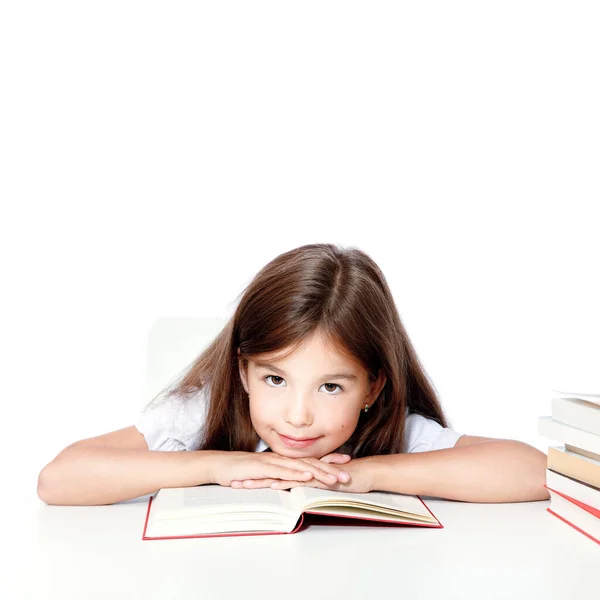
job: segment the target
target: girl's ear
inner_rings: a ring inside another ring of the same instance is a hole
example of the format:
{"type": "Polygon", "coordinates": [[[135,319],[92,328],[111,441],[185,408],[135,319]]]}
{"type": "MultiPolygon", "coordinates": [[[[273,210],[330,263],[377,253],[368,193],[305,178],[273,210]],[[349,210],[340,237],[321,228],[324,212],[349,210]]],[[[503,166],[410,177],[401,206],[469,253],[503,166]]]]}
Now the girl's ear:
{"type": "MultiPolygon", "coordinates": [[[[240,376],[242,383],[242,384],[247,394],[249,394],[249,390],[247,380],[247,375],[245,370],[242,364],[242,361],[238,359],[238,367],[240,376]]],[[[237,352],[239,358],[240,355],[240,350],[238,347],[237,352]]]]}
{"type": "Polygon", "coordinates": [[[370,391],[368,397],[368,403],[371,407],[378,398],[386,383],[387,378],[383,369],[380,369],[379,374],[377,381],[371,384],[370,391]]]}

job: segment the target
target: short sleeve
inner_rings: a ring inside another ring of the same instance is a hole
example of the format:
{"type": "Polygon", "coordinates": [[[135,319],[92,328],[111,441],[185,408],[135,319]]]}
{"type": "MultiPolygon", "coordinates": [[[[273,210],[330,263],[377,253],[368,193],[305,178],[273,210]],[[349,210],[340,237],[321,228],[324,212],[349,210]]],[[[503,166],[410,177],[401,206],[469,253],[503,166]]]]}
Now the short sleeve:
{"type": "Polygon", "coordinates": [[[454,446],[461,434],[449,428],[444,428],[436,421],[418,414],[413,413],[406,416],[405,430],[404,453],[412,453],[430,451],[451,448],[454,446]]]}
{"type": "Polygon", "coordinates": [[[162,394],[140,413],[134,425],[144,436],[150,450],[169,451],[178,451],[195,450],[200,446],[203,439],[209,399],[209,393],[208,388],[203,388],[197,394],[185,397],[177,395],[167,396],[162,394]]]}

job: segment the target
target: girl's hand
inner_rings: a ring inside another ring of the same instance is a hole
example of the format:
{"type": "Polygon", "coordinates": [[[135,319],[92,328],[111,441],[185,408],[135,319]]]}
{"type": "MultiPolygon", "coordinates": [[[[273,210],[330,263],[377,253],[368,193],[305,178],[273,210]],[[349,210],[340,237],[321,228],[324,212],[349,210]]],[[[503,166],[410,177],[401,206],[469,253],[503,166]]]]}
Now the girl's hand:
{"type": "Polygon", "coordinates": [[[351,460],[351,456],[347,454],[336,453],[332,453],[322,457],[320,460],[332,464],[346,464],[351,460]]]}
{"type": "MultiPolygon", "coordinates": [[[[219,485],[241,488],[269,487],[272,482],[306,482],[314,480],[325,484],[334,484],[339,480],[344,480],[341,468],[337,467],[334,463],[342,463],[350,459],[338,454],[327,455],[328,460],[321,461],[314,458],[297,459],[282,456],[276,453],[270,452],[214,451],[211,472],[211,481],[219,485]],[[250,482],[242,485],[242,481],[250,482]]],[[[350,477],[346,473],[346,480],[350,477]]]]}
{"type": "MultiPolygon", "coordinates": [[[[338,477],[338,481],[324,482],[315,478],[292,481],[269,479],[258,480],[248,479],[241,481],[232,481],[231,488],[246,488],[251,489],[269,487],[273,489],[288,489],[299,486],[307,486],[325,489],[360,493],[364,493],[372,489],[371,480],[365,458],[352,460],[349,455],[333,453],[320,458],[320,461],[332,464],[344,464],[344,471],[350,474],[349,480],[338,477]]],[[[308,458],[301,459],[290,459],[300,461],[319,461],[318,459],[308,458]]]]}
{"type": "Polygon", "coordinates": [[[371,470],[369,467],[369,457],[354,459],[344,465],[344,469],[350,474],[350,479],[346,482],[339,481],[332,484],[324,484],[314,478],[308,481],[294,481],[296,482],[284,481],[274,482],[269,486],[273,489],[289,489],[300,486],[308,486],[323,489],[356,493],[366,493],[374,489],[372,481],[371,470]]]}

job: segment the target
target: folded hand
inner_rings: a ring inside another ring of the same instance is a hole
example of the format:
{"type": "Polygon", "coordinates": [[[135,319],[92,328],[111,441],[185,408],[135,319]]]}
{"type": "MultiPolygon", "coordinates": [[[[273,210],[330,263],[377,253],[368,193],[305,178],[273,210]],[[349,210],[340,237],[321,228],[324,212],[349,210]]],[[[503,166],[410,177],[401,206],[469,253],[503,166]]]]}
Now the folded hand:
{"type": "Polygon", "coordinates": [[[371,480],[369,476],[367,465],[367,458],[353,459],[347,454],[332,453],[319,459],[311,458],[294,459],[315,466],[320,465],[323,469],[323,463],[334,465],[343,465],[343,471],[338,471],[337,479],[332,478],[331,483],[325,483],[313,477],[307,480],[257,479],[248,479],[231,482],[231,488],[244,488],[251,489],[268,487],[283,490],[301,486],[308,486],[323,489],[343,491],[357,493],[365,493],[371,490],[371,480]],[[350,477],[343,477],[347,473],[350,477]]]}

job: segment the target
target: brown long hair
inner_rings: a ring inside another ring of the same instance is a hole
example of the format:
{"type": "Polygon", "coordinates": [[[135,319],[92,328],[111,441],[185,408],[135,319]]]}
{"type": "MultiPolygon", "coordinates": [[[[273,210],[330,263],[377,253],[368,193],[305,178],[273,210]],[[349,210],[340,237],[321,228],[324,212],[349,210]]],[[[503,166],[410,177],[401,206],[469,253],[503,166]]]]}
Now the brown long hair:
{"type": "Polygon", "coordinates": [[[354,458],[371,455],[401,453],[403,448],[406,409],[434,420],[444,427],[449,426],[435,392],[404,328],[385,277],[375,262],[365,252],[353,247],[346,248],[333,244],[310,244],[293,249],[278,256],[260,270],[244,291],[231,319],[168,393],[184,397],[196,393],[207,384],[211,390],[204,437],[199,449],[254,451],[259,438],[251,423],[248,397],[239,375],[238,364],[246,369],[248,360],[259,354],[293,349],[314,333],[319,333],[334,348],[358,361],[366,369],[370,381],[374,382],[382,368],[387,380],[377,400],[366,414],[362,411],[356,429],[349,440],[354,458]]]}

